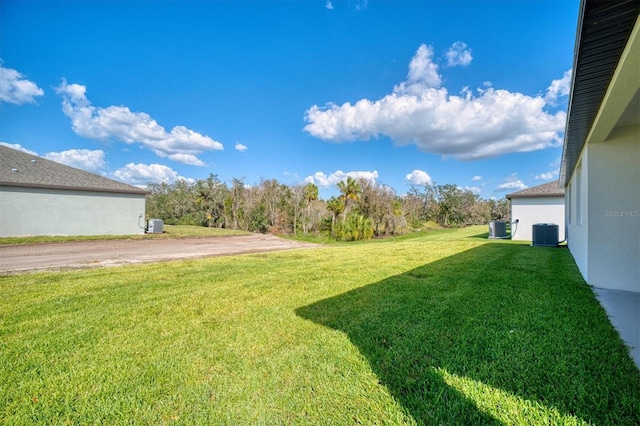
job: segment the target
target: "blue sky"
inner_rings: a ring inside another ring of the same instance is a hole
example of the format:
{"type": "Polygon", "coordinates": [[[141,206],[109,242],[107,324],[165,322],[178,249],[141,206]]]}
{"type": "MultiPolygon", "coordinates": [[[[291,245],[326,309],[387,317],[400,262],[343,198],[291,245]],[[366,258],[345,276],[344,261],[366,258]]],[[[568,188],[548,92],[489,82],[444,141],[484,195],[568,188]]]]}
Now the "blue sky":
{"type": "Polygon", "coordinates": [[[182,178],[199,179],[215,173],[223,182],[242,177],[248,185],[272,178],[290,185],[311,181],[319,185],[322,198],[335,194],[335,183],[346,176],[363,177],[394,188],[400,195],[414,185],[451,183],[474,191],[484,198],[502,198],[507,193],[556,179],[561,156],[579,1],[290,1],[34,2],[0,1],[0,143],[135,185],[182,178]]]}

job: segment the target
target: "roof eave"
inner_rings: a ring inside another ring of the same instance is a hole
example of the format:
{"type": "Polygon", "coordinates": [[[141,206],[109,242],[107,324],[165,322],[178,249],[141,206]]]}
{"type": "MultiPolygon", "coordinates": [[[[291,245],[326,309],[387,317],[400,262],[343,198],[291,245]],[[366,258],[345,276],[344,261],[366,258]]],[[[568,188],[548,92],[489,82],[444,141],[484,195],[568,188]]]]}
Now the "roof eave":
{"type": "Polygon", "coordinates": [[[523,195],[512,193],[513,194],[508,194],[504,197],[508,199],[527,198],[562,198],[566,195],[563,193],[543,194],[539,194],[523,195]]]}
{"type": "Polygon", "coordinates": [[[151,191],[141,189],[137,190],[116,189],[81,187],[58,185],[52,185],[16,182],[0,181],[0,186],[10,187],[31,188],[61,190],[71,191],[90,192],[112,193],[117,194],[125,194],[146,195],[151,194],[151,191]]]}
{"type": "Polygon", "coordinates": [[[615,2],[582,0],[579,14],[572,74],[572,78],[559,179],[560,186],[566,187],[580,156],[611,81],[638,17],[640,2],[636,0],[619,1],[615,2]],[[601,54],[590,55],[594,49],[599,50],[605,49],[608,54],[603,59],[601,54]],[[593,67],[597,64],[597,70],[593,67]]]}

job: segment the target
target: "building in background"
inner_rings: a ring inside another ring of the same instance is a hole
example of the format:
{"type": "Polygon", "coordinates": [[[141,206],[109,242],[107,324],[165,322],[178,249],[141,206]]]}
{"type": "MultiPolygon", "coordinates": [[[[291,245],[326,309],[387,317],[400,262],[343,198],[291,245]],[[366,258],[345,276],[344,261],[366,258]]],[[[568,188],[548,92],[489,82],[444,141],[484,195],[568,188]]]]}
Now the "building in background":
{"type": "Polygon", "coordinates": [[[41,235],[123,235],[144,233],[145,205],[145,198],[147,191],[129,185],[0,145],[0,237],[32,236],[41,235]]]}
{"type": "Polygon", "coordinates": [[[505,195],[511,201],[511,221],[519,220],[517,224],[512,224],[511,229],[511,239],[516,240],[525,240],[529,241],[533,240],[532,233],[533,225],[542,223],[558,225],[558,235],[559,241],[565,240],[565,211],[564,188],[559,186],[557,181],[547,183],[505,195]]]}

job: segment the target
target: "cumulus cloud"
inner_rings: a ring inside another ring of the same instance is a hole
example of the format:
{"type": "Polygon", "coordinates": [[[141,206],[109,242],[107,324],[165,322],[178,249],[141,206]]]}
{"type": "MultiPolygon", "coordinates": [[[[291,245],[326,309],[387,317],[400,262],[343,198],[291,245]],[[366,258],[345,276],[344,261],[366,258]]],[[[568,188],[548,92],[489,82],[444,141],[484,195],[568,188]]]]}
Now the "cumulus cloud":
{"type": "Polygon", "coordinates": [[[571,68],[564,73],[562,78],[554,80],[547,89],[545,96],[545,101],[551,105],[555,105],[560,97],[567,96],[570,94],[572,73],[572,69],[571,68]]]}
{"type": "Polygon", "coordinates": [[[494,192],[518,191],[528,188],[528,187],[522,180],[518,179],[517,174],[514,173],[504,180],[505,182],[497,186],[494,192]]]}
{"type": "Polygon", "coordinates": [[[412,185],[424,185],[431,184],[432,180],[429,174],[424,171],[420,170],[414,170],[405,176],[405,180],[409,181],[412,185]]]}
{"type": "Polygon", "coordinates": [[[235,148],[238,151],[242,152],[247,150],[248,148],[248,147],[240,143],[236,143],[235,148]]]}
{"type": "Polygon", "coordinates": [[[471,52],[466,43],[458,41],[452,44],[452,45],[446,53],[447,63],[448,67],[461,66],[468,66],[471,62],[473,58],[471,52]]]}
{"type": "Polygon", "coordinates": [[[346,181],[347,177],[350,177],[354,179],[364,179],[369,181],[375,183],[378,177],[378,171],[351,171],[346,173],[339,170],[327,176],[324,172],[318,172],[304,179],[304,183],[314,183],[320,187],[327,188],[335,185],[341,181],[346,181]]]}
{"type": "Polygon", "coordinates": [[[331,1],[329,0],[327,0],[325,4],[325,8],[329,10],[333,10],[334,8],[334,7],[331,1]]]}
{"type": "Polygon", "coordinates": [[[140,144],[148,148],[160,157],[166,158],[189,165],[203,166],[204,164],[198,157],[202,152],[212,150],[223,150],[223,145],[207,136],[201,134],[182,126],[176,126],[169,133],[151,117],[147,114],[142,112],[133,112],[124,106],[94,107],[86,97],[86,87],[78,84],[68,84],[65,80],[55,91],[63,98],[63,113],[71,119],[74,132],[81,136],[96,139],[114,139],[129,144],[140,144]]]}
{"type": "Polygon", "coordinates": [[[482,177],[477,175],[475,176],[473,176],[471,180],[475,182],[475,181],[479,181],[482,180],[482,177]]]}
{"type": "Polygon", "coordinates": [[[4,102],[19,105],[27,103],[34,103],[37,96],[43,96],[44,92],[35,83],[24,78],[22,74],[16,70],[4,67],[1,61],[0,64],[0,103],[4,102]]]}
{"type": "Polygon", "coordinates": [[[545,111],[547,103],[542,96],[530,96],[488,86],[474,94],[465,90],[461,96],[450,95],[446,88],[440,87],[441,81],[437,66],[433,61],[433,50],[422,44],[410,62],[407,80],[396,86],[393,92],[376,101],[361,99],[353,104],[349,102],[339,105],[330,103],[324,107],[314,105],[306,111],[305,118],[307,124],[304,129],[314,137],[333,142],[365,141],[385,135],[400,145],[415,144],[420,150],[462,160],[472,160],[497,156],[505,153],[534,151],[554,146],[561,146],[566,114],[563,110],[552,114],[545,111]]]}
{"type": "Polygon", "coordinates": [[[38,154],[37,153],[26,148],[19,144],[13,144],[5,142],[0,142],[0,146],[1,145],[17,150],[33,155],[38,156],[38,154]]]}
{"type": "Polygon", "coordinates": [[[171,184],[179,180],[185,180],[192,183],[196,181],[194,179],[182,177],[176,171],[166,165],[154,164],[130,163],[125,166],[117,170],[113,173],[114,177],[131,185],[142,187],[150,183],[166,183],[171,184]]]}
{"type": "Polygon", "coordinates": [[[551,172],[548,172],[544,173],[539,174],[541,175],[536,175],[535,178],[537,180],[549,180],[553,178],[553,174],[551,172]]]}
{"type": "Polygon", "coordinates": [[[545,172],[535,176],[534,178],[537,180],[550,180],[556,178],[559,174],[559,167],[558,169],[552,170],[548,172],[545,172]]]}
{"type": "Polygon", "coordinates": [[[394,92],[401,95],[406,94],[419,94],[423,91],[429,88],[435,88],[440,87],[442,80],[438,70],[438,65],[433,62],[434,50],[430,47],[423,44],[418,48],[416,53],[410,62],[409,66],[409,70],[406,81],[398,85],[394,88],[394,92]]]}
{"type": "Polygon", "coordinates": [[[105,153],[101,150],[74,149],[58,152],[51,152],[44,155],[44,158],[73,167],[93,172],[99,171],[105,169],[107,165],[105,159],[105,153]]]}

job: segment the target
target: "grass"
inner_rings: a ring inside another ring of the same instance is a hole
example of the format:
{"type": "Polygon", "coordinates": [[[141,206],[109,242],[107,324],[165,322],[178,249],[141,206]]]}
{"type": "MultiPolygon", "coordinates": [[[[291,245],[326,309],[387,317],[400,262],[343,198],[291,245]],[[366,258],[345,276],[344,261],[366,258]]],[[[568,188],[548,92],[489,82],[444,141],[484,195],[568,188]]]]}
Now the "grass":
{"type": "Polygon", "coordinates": [[[483,228],[439,231],[413,238],[300,250],[124,267],[0,277],[0,423],[13,424],[544,424],[638,424],[640,420],[640,375],[566,249],[534,248],[507,241],[486,240],[483,228]]]}
{"type": "Polygon", "coordinates": [[[249,235],[249,232],[234,230],[183,225],[165,225],[163,234],[112,235],[71,236],[41,236],[19,237],[0,237],[0,245],[5,244],[28,244],[52,242],[82,241],[101,240],[132,239],[151,239],[184,238],[214,237],[225,236],[249,235]]]}

